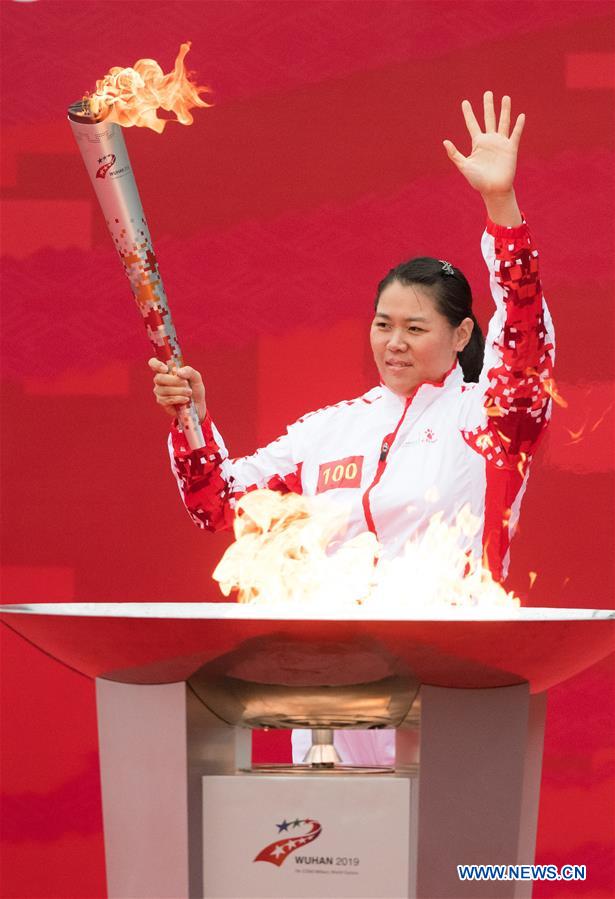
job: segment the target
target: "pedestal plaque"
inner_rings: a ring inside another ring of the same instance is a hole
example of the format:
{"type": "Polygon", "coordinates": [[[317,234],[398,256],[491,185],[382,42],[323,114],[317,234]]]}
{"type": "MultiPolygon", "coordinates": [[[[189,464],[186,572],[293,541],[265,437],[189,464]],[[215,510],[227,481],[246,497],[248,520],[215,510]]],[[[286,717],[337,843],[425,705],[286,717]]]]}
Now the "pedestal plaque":
{"type": "Polygon", "coordinates": [[[283,776],[203,777],[203,871],[204,899],[235,899],[248,896],[269,899],[387,899],[415,895],[418,777],[400,777],[384,774],[361,775],[349,773],[345,775],[308,774],[283,776]]]}

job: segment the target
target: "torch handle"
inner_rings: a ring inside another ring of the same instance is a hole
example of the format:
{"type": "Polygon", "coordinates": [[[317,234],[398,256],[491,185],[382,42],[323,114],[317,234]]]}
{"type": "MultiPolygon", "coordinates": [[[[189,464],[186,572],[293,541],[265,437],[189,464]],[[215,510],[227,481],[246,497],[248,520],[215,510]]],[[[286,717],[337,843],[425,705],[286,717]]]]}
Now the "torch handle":
{"type": "MultiPolygon", "coordinates": [[[[70,107],[69,120],[111,235],[130,283],[135,300],[142,315],[148,336],[156,356],[172,370],[183,366],[183,359],[138,191],[121,128],[118,124],[102,121],[80,120],[70,107]]],[[[196,408],[193,402],[178,409],[178,419],[191,449],[201,449],[205,443],[196,408]]]]}
{"type": "Polygon", "coordinates": [[[190,400],[190,403],[176,409],[178,421],[189,445],[192,450],[200,449],[204,447],[205,441],[194,402],[190,400]]]}

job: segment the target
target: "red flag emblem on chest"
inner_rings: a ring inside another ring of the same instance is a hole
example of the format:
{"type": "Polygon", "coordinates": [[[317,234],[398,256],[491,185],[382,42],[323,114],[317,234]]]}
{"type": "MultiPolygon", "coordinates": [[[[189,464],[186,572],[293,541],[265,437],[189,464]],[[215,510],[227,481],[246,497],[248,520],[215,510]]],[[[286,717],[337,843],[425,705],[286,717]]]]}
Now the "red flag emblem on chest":
{"type": "Polygon", "coordinates": [[[358,488],[361,483],[363,456],[352,456],[341,459],[320,464],[316,493],[321,493],[329,489],[346,488],[358,488]]]}
{"type": "Polygon", "coordinates": [[[297,819],[292,822],[285,821],[277,826],[279,831],[288,831],[288,836],[270,844],[260,851],[253,861],[269,862],[279,867],[293,851],[312,842],[321,834],[322,828],[319,822],[312,819],[297,819]],[[305,825],[309,828],[305,833],[305,825]]]}

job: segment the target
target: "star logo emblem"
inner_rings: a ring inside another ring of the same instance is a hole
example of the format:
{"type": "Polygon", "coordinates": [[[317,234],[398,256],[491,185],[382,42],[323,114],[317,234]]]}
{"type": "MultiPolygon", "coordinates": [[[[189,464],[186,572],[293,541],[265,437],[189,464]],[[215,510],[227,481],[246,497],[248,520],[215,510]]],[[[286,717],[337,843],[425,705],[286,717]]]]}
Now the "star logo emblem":
{"type": "Polygon", "coordinates": [[[299,819],[298,817],[291,821],[284,818],[282,822],[275,825],[279,835],[283,832],[288,833],[290,826],[294,829],[303,828],[303,832],[299,832],[295,838],[285,838],[277,840],[264,847],[255,857],[254,861],[264,861],[279,867],[292,852],[299,847],[309,843],[316,839],[322,833],[322,828],[319,822],[312,819],[299,819]]]}

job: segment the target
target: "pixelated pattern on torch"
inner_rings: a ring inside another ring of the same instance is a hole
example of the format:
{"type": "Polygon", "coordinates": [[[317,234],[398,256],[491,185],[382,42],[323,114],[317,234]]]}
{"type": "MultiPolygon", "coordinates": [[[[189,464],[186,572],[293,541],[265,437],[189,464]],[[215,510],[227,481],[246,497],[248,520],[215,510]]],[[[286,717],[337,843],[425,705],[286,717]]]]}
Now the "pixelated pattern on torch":
{"type": "Polygon", "coordinates": [[[141,218],[140,227],[130,218],[131,234],[117,218],[112,222],[107,222],[131,286],[136,301],[143,317],[148,337],[158,358],[164,362],[180,366],[184,363],[171,317],[155,254],[152,247],[145,219],[141,218]]]}

